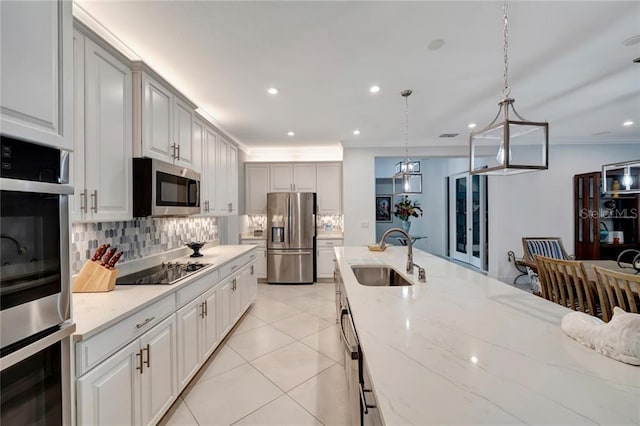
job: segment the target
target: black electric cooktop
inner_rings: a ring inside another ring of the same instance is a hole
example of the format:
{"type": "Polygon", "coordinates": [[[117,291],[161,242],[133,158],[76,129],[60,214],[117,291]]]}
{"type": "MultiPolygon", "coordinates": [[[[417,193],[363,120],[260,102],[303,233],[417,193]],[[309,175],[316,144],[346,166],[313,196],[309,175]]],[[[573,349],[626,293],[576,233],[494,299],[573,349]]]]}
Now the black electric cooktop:
{"type": "Polygon", "coordinates": [[[211,264],[207,264],[195,262],[180,263],[176,262],[167,262],[157,266],[124,276],[120,277],[116,280],[116,285],[171,285],[204,268],[211,266],[211,264]]]}

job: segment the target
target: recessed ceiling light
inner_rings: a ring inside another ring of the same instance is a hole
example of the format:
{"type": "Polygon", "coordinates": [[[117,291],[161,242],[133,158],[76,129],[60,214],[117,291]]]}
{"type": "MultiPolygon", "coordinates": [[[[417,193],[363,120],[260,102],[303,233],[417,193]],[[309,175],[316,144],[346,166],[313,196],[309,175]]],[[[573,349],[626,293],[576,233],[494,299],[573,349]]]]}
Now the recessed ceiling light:
{"type": "Polygon", "coordinates": [[[470,123],[469,125],[468,123],[468,128],[471,129],[475,128],[476,127],[476,123],[470,123]]]}
{"type": "Polygon", "coordinates": [[[623,122],[623,126],[631,126],[635,123],[634,122],[630,120],[626,120],[628,121],[623,122]]]}
{"type": "Polygon", "coordinates": [[[354,136],[355,135],[359,135],[360,133],[361,132],[357,129],[353,131],[354,136]]]}
{"type": "Polygon", "coordinates": [[[272,95],[278,94],[278,89],[274,87],[272,87],[268,89],[267,92],[272,95]]]}
{"type": "Polygon", "coordinates": [[[380,87],[375,85],[373,86],[371,86],[369,90],[370,90],[371,93],[378,93],[380,91],[380,87]]]}
{"type": "Polygon", "coordinates": [[[437,50],[441,48],[445,43],[446,42],[442,39],[435,39],[430,42],[429,41],[428,48],[430,50],[437,50]]]}
{"type": "Polygon", "coordinates": [[[292,131],[290,131],[286,134],[289,136],[293,136],[296,134],[292,131]]]}

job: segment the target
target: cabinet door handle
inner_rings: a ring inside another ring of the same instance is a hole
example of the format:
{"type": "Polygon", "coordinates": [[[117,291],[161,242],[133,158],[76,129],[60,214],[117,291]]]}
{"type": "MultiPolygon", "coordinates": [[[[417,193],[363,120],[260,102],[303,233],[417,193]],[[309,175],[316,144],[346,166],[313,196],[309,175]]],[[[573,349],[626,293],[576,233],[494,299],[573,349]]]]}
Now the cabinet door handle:
{"type": "Polygon", "coordinates": [[[205,305],[203,301],[200,305],[201,312],[200,313],[201,318],[204,318],[205,316],[205,305]]]}
{"type": "Polygon", "coordinates": [[[84,191],[79,195],[80,197],[80,211],[86,213],[87,213],[87,191],[85,188],[84,191]]]}
{"type": "Polygon", "coordinates": [[[232,203],[228,203],[228,212],[232,212],[233,208],[232,206],[234,205],[232,203]]]}
{"type": "Polygon", "coordinates": [[[136,326],[138,329],[141,328],[147,324],[155,319],[155,316],[149,318],[147,318],[141,323],[137,324],[136,326]]]}
{"type": "Polygon", "coordinates": [[[142,361],[145,363],[148,369],[150,366],[150,344],[147,344],[145,348],[143,348],[141,352],[144,351],[146,351],[147,357],[146,356],[146,361],[142,361]]]}
{"type": "Polygon", "coordinates": [[[233,271],[238,268],[238,265],[234,265],[231,267],[231,271],[233,271]]]}
{"type": "Polygon", "coordinates": [[[136,353],[136,355],[138,362],[139,365],[136,366],[136,369],[140,371],[140,374],[143,374],[143,360],[142,349],[136,353]]]}
{"type": "Polygon", "coordinates": [[[95,189],[91,195],[92,201],[92,203],[91,210],[95,212],[96,213],[98,213],[98,193],[97,188],[96,191],[95,189]]]}
{"type": "Polygon", "coordinates": [[[174,159],[176,159],[176,144],[174,143],[171,145],[172,151],[171,157],[174,159]]]}
{"type": "Polygon", "coordinates": [[[359,388],[361,403],[362,401],[362,406],[364,409],[364,414],[368,414],[368,408],[377,408],[377,406],[375,405],[371,405],[366,402],[365,394],[363,393],[368,392],[372,392],[371,390],[363,388],[362,384],[359,384],[359,388]]]}
{"type": "Polygon", "coordinates": [[[207,316],[208,316],[208,303],[206,300],[202,303],[204,303],[204,315],[207,316]]]}
{"type": "Polygon", "coordinates": [[[254,275],[254,265],[252,265],[250,269],[250,274],[253,275],[254,275]]]}
{"type": "Polygon", "coordinates": [[[177,159],[179,162],[180,158],[180,146],[178,143],[176,150],[177,148],[177,159]]]}

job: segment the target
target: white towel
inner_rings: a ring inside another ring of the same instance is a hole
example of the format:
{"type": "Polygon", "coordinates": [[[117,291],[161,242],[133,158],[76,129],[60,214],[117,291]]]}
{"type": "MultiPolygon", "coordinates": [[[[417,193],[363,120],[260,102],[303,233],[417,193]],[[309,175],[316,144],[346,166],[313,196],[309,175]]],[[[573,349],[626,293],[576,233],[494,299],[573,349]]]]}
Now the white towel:
{"type": "Polygon", "coordinates": [[[561,327],[566,334],[577,341],[601,354],[628,364],[640,366],[640,314],[628,313],[616,306],[611,321],[606,323],[597,318],[581,312],[572,312],[565,315],[562,320],[561,327]]]}

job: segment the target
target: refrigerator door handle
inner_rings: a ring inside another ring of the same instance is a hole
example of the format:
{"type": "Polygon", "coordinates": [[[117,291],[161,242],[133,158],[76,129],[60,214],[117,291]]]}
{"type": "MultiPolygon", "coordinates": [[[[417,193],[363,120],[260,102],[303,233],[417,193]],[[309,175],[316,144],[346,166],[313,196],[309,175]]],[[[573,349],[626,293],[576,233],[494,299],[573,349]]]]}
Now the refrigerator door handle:
{"type": "Polygon", "coordinates": [[[289,195],[287,199],[287,224],[286,222],[287,229],[287,234],[286,239],[287,237],[287,243],[290,248],[291,240],[291,227],[292,223],[291,211],[292,213],[291,204],[291,196],[289,195]]]}
{"type": "Polygon", "coordinates": [[[293,250],[289,249],[285,250],[274,249],[270,249],[268,250],[267,251],[267,255],[271,254],[276,255],[309,255],[313,254],[313,249],[303,249],[293,250]]]}

